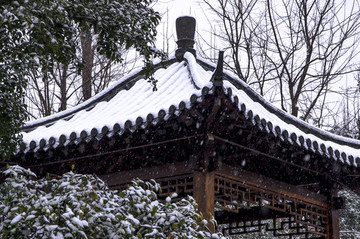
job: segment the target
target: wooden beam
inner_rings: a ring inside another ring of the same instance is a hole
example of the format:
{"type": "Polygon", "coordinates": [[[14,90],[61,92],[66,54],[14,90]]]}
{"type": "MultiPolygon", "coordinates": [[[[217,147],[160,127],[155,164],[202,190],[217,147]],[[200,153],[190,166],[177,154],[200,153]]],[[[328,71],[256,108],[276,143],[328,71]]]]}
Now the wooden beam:
{"type": "Polygon", "coordinates": [[[108,174],[114,171],[115,168],[120,164],[121,164],[126,156],[127,155],[122,154],[117,156],[119,158],[115,160],[107,169],[105,173],[108,174]]]}
{"type": "Polygon", "coordinates": [[[129,183],[134,179],[139,178],[143,180],[147,180],[160,178],[169,177],[191,173],[194,171],[195,164],[190,161],[180,162],[167,164],[160,166],[140,168],[140,169],[124,171],[103,175],[99,176],[110,188],[115,186],[124,184],[129,183]]]}
{"type": "Polygon", "coordinates": [[[238,213],[226,211],[225,210],[221,211],[216,211],[215,214],[216,219],[218,224],[223,224],[241,222],[251,221],[258,220],[263,220],[276,218],[287,217],[290,215],[286,212],[282,212],[276,211],[272,209],[260,206],[253,206],[255,207],[247,208],[241,208],[238,213]]]}
{"type": "Polygon", "coordinates": [[[229,165],[223,163],[216,171],[216,173],[220,173],[232,177],[236,180],[244,181],[245,182],[256,187],[262,188],[266,188],[268,190],[281,193],[287,195],[291,197],[295,197],[306,202],[310,203],[324,207],[327,207],[328,203],[327,198],[325,195],[318,194],[316,193],[300,187],[292,185],[273,179],[254,173],[241,169],[237,167],[236,168],[229,165]]]}
{"type": "Polygon", "coordinates": [[[220,109],[222,104],[221,102],[221,98],[220,97],[216,97],[214,100],[214,104],[212,109],[209,115],[206,120],[206,124],[211,128],[214,124],[216,120],[216,116],[220,109]]]}

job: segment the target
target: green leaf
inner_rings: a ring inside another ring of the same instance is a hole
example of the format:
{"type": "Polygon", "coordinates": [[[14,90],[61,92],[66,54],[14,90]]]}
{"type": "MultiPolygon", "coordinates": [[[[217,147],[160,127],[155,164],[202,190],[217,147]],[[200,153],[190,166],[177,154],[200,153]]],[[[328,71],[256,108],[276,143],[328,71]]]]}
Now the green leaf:
{"type": "Polygon", "coordinates": [[[172,225],[171,223],[171,227],[173,230],[177,230],[178,228],[177,224],[173,223],[172,225]]]}
{"type": "Polygon", "coordinates": [[[155,216],[156,212],[157,214],[158,208],[157,206],[156,206],[154,206],[151,213],[152,216],[155,216]]]}
{"type": "Polygon", "coordinates": [[[95,200],[99,199],[98,198],[97,194],[95,192],[91,192],[90,195],[91,198],[95,200]]]}
{"type": "Polygon", "coordinates": [[[185,219],[181,219],[179,223],[179,227],[183,227],[185,223],[185,219]]]}

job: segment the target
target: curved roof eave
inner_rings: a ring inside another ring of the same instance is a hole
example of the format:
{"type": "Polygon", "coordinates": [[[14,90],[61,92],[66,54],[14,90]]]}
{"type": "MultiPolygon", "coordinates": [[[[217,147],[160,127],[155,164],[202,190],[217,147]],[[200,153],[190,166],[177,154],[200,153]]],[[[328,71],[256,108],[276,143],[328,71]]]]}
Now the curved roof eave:
{"type": "MultiPolygon", "coordinates": [[[[279,109],[272,104],[266,101],[261,95],[256,92],[240,79],[229,72],[223,71],[223,78],[224,84],[222,89],[231,88],[234,93],[231,98],[234,102],[239,100],[238,107],[240,111],[245,111],[244,114],[253,121],[257,120],[259,124],[263,124],[271,131],[282,138],[291,142],[295,142],[312,151],[316,150],[328,157],[332,157],[350,165],[360,166],[360,141],[336,135],[317,128],[279,109]]],[[[28,123],[24,126],[23,130],[25,133],[30,132],[40,126],[50,126],[61,120],[66,120],[70,118],[83,110],[90,110],[102,101],[109,101],[124,89],[132,89],[132,87],[139,79],[144,78],[142,71],[138,70],[124,77],[107,89],[78,106],[63,112],[28,123]]],[[[204,71],[215,71],[216,65],[199,57],[195,58],[190,54],[186,53],[184,59],[187,64],[187,69],[189,80],[187,84],[192,84],[192,92],[201,92],[201,85],[208,85],[213,83],[207,82],[213,77],[209,77],[209,73],[204,74],[204,71]],[[201,69],[200,74],[197,72],[201,69]]],[[[165,62],[155,64],[155,70],[162,68],[167,67],[176,62],[175,57],[165,62]]],[[[183,96],[178,96],[183,100],[189,100],[183,96]]],[[[176,77],[184,78],[183,74],[176,77]]],[[[51,138],[43,137],[46,141],[51,138]]],[[[139,112],[139,116],[144,117],[139,112]]],[[[177,94],[186,94],[180,92],[177,94]]]]}
{"type": "MultiPolygon", "coordinates": [[[[315,127],[301,120],[278,108],[271,103],[267,101],[244,82],[232,73],[227,71],[221,71],[223,83],[223,90],[230,89],[231,100],[237,104],[239,110],[243,112],[247,118],[260,127],[265,128],[270,132],[271,131],[283,140],[301,145],[308,150],[315,152],[316,151],[329,158],[333,158],[351,166],[360,167],[360,141],[355,139],[348,138],[331,133],[315,127]]],[[[217,67],[213,64],[201,58],[197,60],[199,64],[208,69],[214,69],[217,67]]]]}
{"type": "Polygon", "coordinates": [[[276,115],[282,120],[288,124],[292,124],[293,125],[306,134],[312,134],[326,141],[332,141],[341,144],[347,145],[354,148],[360,149],[360,141],[355,139],[343,137],[326,131],[318,128],[278,108],[264,99],[261,95],[256,92],[242,81],[236,77],[230,75],[229,72],[225,72],[225,76],[224,80],[226,80],[233,84],[235,87],[243,91],[255,102],[257,102],[263,106],[267,110],[271,113],[276,115]]]}
{"type": "MultiPolygon", "coordinates": [[[[242,80],[235,76],[231,72],[224,70],[224,80],[228,81],[240,90],[244,91],[254,102],[257,102],[263,106],[267,110],[271,113],[276,115],[285,122],[293,125],[306,134],[312,134],[326,141],[332,141],[341,144],[347,145],[354,148],[360,149],[360,141],[355,139],[343,137],[326,131],[318,128],[278,108],[271,103],[264,99],[260,94],[255,91],[250,87],[242,80]]],[[[198,59],[199,64],[206,68],[210,70],[215,70],[216,65],[201,58],[198,59]]]]}
{"type": "MultiPolygon", "coordinates": [[[[48,116],[35,120],[27,122],[25,124],[21,129],[21,131],[28,132],[34,129],[39,126],[46,125],[50,124],[58,120],[70,117],[79,111],[88,109],[94,107],[98,103],[102,101],[107,101],[116,95],[120,91],[124,89],[129,89],[137,81],[143,77],[144,79],[143,68],[136,70],[118,80],[117,82],[110,86],[106,89],[92,97],[86,101],[70,109],[48,116]]],[[[172,57],[164,62],[159,62],[154,65],[154,71],[163,67],[165,67],[175,62],[176,58],[172,57]]]]}
{"type": "Polygon", "coordinates": [[[126,128],[129,124],[133,125],[137,122],[138,118],[147,118],[147,116],[156,114],[161,111],[166,114],[177,105],[184,105],[188,107],[193,96],[201,96],[202,90],[205,86],[210,87],[211,84],[209,80],[212,74],[201,67],[196,61],[195,57],[190,53],[186,53],[183,61],[179,62],[174,58],[166,62],[156,64],[154,76],[158,82],[158,90],[154,92],[150,90],[151,86],[148,82],[140,80],[145,78],[141,71],[137,71],[123,78],[106,90],[80,105],[72,109],[27,124],[23,131],[24,143],[20,149],[22,152],[35,151],[42,149],[46,150],[49,147],[56,147],[60,144],[65,145],[75,140],[101,132],[118,131],[119,128],[126,128]]]}

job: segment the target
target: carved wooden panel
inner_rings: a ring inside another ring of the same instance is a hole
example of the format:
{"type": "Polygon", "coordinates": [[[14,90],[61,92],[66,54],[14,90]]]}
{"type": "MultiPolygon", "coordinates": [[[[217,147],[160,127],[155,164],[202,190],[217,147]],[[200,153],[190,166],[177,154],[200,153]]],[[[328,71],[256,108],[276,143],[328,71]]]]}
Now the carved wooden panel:
{"type": "Polygon", "coordinates": [[[263,227],[268,231],[272,231],[275,236],[284,236],[284,231],[291,239],[293,235],[303,235],[307,237],[309,235],[326,236],[328,216],[328,208],[322,203],[316,204],[304,201],[280,191],[279,192],[266,189],[258,185],[254,186],[249,183],[234,179],[218,173],[215,176],[215,209],[238,213],[241,209],[258,207],[270,209],[281,213],[276,217],[282,217],[273,221],[272,226],[268,223],[263,223],[264,220],[252,220],[242,219],[245,221],[238,220],[238,222],[230,222],[227,228],[228,234],[241,234],[259,231],[263,227]]]}

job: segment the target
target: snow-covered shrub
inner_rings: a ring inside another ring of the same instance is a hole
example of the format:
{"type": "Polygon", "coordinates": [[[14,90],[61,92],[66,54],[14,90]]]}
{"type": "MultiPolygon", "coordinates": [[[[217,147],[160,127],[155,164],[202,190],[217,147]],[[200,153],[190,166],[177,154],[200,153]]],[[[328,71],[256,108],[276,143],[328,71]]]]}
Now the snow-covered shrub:
{"type": "Polygon", "coordinates": [[[104,182],[96,176],[77,174],[70,172],[57,179],[36,179],[36,175],[29,170],[16,166],[10,166],[4,173],[7,177],[4,183],[0,184],[0,238],[222,238],[221,234],[211,234],[206,226],[206,222],[197,211],[197,205],[192,197],[173,203],[169,197],[163,202],[159,201],[156,193],[161,189],[155,181],[145,182],[137,180],[125,190],[120,192],[108,189],[104,182]]]}
{"type": "Polygon", "coordinates": [[[346,189],[339,192],[339,196],[340,196],[344,197],[345,201],[345,208],[341,210],[340,211],[340,237],[343,239],[347,239],[360,238],[360,223],[359,225],[360,219],[360,196],[353,192],[348,189],[346,189]]]}

